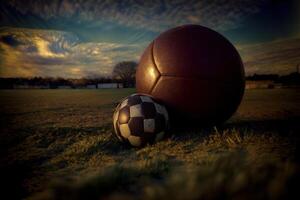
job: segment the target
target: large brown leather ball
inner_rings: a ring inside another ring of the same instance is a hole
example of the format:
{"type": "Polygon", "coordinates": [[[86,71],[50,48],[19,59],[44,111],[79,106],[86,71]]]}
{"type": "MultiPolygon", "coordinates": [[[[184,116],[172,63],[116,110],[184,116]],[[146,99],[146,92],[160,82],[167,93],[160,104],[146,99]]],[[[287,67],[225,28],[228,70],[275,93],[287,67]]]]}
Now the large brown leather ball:
{"type": "Polygon", "coordinates": [[[153,41],[149,45],[144,52],[139,63],[136,74],[136,82],[137,92],[148,94],[152,96],[166,105],[170,114],[171,125],[180,125],[183,121],[192,123],[198,125],[215,125],[223,122],[232,116],[237,109],[241,101],[244,92],[245,84],[244,70],[242,61],[236,49],[227,39],[217,32],[205,27],[198,25],[185,25],[168,30],[161,34],[153,41]]]}

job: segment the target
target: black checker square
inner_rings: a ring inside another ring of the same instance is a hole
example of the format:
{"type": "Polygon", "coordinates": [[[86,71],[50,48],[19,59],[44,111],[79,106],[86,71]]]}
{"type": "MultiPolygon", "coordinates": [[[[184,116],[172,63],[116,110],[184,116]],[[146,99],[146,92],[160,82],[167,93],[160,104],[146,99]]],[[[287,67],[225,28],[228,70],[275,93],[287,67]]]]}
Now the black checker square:
{"type": "Polygon", "coordinates": [[[127,106],[123,107],[122,109],[120,109],[118,118],[119,124],[124,124],[128,123],[128,122],[130,118],[130,110],[129,106],[127,106]]]}
{"type": "Polygon", "coordinates": [[[130,96],[128,97],[128,101],[127,105],[131,106],[139,104],[143,103],[142,102],[142,101],[139,95],[133,95],[135,96],[130,96]]]}
{"type": "Polygon", "coordinates": [[[164,115],[157,113],[156,117],[155,118],[155,132],[158,133],[166,129],[166,120],[164,116],[164,115]]]}
{"type": "Polygon", "coordinates": [[[144,126],[143,122],[144,118],[142,117],[134,117],[130,119],[128,123],[129,128],[131,132],[131,135],[137,136],[141,136],[144,132],[144,126]]]}
{"type": "Polygon", "coordinates": [[[152,133],[143,133],[141,137],[142,138],[144,138],[142,139],[146,141],[146,143],[154,144],[152,143],[154,143],[156,134],[152,133]]]}
{"type": "Polygon", "coordinates": [[[155,107],[154,103],[148,102],[143,102],[141,105],[143,115],[145,119],[154,119],[157,113],[155,107]]]}
{"type": "Polygon", "coordinates": [[[124,143],[128,143],[132,146],[141,147],[147,144],[153,144],[163,138],[160,135],[164,133],[169,127],[166,110],[164,110],[165,108],[162,104],[156,103],[156,101],[149,96],[144,95],[140,94],[134,94],[130,96],[123,99],[117,107],[114,113],[113,118],[114,131],[117,138],[124,143]]]}

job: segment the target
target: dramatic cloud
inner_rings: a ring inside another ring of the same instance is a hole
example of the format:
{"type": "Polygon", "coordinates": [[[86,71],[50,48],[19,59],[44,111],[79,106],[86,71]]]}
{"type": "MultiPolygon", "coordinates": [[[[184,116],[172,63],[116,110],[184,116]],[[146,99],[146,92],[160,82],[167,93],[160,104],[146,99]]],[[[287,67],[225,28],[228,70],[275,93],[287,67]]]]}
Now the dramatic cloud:
{"type": "MultiPolygon", "coordinates": [[[[140,55],[147,44],[142,44],[128,45],[113,43],[87,43],[81,42],[77,37],[70,33],[58,31],[50,31],[26,29],[2,29],[0,32],[0,77],[30,76],[45,76],[82,77],[109,76],[115,64],[124,60],[133,60],[138,61],[140,55]]],[[[300,63],[300,38],[291,38],[265,43],[237,46],[245,65],[246,74],[261,73],[273,73],[286,74],[294,71],[296,65],[300,63]]]]}
{"type": "Polygon", "coordinates": [[[96,76],[109,76],[114,65],[120,61],[129,60],[137,61],[145,47],[158,35],[166,29],[184,24],[201,24],[216,30],[223,34],[237,46],[245,64],[246,74],[261,73],[277,73],[284,74],[294,71],[295,67],[300,61],[299,18],[295,17],[292,11],[295,6],[287,1],[259,0],[130,0],[123,1],[111,0],[17,0],[11,0],[0,3],[0,77],[23,76],[56,76],[73,77],[96,76]]]}
{"type": "Polygon", "coordinates": [[[271,42],[256,44],[238,46],[238,49],[243,59],[245,66],[246,72],[248,75],[256,73],[261,74],[271,73],[286,74],[293,72],[295,72],[297,64],[300,64],[300,37],[295,37],[297,38],[292,38],[277,40],[271,42]]]}
{"type": "Polygon", "coordinates": [[[0,76],[4,77],[25,76],[55,76],[74,77],[99,76],[110,76],[113,66],[118,62],[125,60],[138,60],[140,52],[145,46],[145,44],[133,45],[126,45],[114,43],[82,43],[77,37],[70,33],[58,31],[52,31],[25,29],[2,29],[0,32],[0,52],[1,50],[0,76]]]}
{"type": "Polygon", "coordinates": [[[150,0],[152,1],[136,0],[119,1],[113,0],[75,0],[49,1],[45,0],[37,1],[32,0],[24,1],[13,0],[8,2],[8,6],[17,10],[19,13],[27,15],[38,16],[46,20],[51,20],[59,18],[67,19],[71,19],[77,23],[82,23],[91,22],[88,27],[95,27],[102,26],[104,22],[112,22],[131,27],[144,29],[158,32],[168,28],[184,24],[195,23],[199,23],[218,30],[230,29],[238,25],[244,17],[259,11],[260,7],[271,0],[188,0],[150,0]]]}

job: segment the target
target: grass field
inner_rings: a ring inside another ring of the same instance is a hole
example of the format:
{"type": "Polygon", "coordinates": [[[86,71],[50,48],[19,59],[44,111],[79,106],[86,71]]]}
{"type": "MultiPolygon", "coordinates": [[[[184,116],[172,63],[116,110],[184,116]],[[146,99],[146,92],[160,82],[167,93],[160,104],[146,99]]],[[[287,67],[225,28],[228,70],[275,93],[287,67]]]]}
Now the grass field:
{"type": "Polygon", "coordinates": [[[174,133],[171,137],[154,145],[139,149],[130,148],[119,143],[112,133],[112,114],[115,106],[121,98],[135,91],[131,89],[111,90],[0,90],[1,129],[0,142],[1,147],[0,158],[1,189],[9,195],[9,199],[27,198],[34,199],[202,199],[300,199],[296,197],[300,183],[299,162],[300,107],[300,89],[273,89],[247,90],[237,113],[221,127],[214,127],[185,132],[174,133]]]}

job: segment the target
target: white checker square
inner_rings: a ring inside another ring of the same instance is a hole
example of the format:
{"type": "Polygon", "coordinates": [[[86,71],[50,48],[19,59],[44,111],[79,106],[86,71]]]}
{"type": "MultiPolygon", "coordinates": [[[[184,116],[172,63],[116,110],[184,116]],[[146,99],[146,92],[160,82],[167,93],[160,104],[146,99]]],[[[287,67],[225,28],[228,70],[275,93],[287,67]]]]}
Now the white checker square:
{"type": "Polygon", "coordinates": [[[114,114],[113,119],[113,123],[115,127],[116,125],[116,123],[119,115],[119,111],[118,111],[114,114]]]}
{"type": "Polygon", "coordinates": [[[128,104],[128,99],[127,99],[123,101],[120,106],[119,110],[124,107],[128,104]]]}
{"type": "Polygon", "coordinates": [[[114,114],[113,119],[113,124],[116,135],[119,137],[118,133],[117,132],[117,128],[118,124],[117,126],[117,121],[119,113],[119,111],[118,111],[114,114]]]}
{"type": "Polygon", "coordinates": [[[142,111],[141,104],[136,104],[138,105],[130,106],[130,117],[143,117],[142,111]]]}
{"type": "Polygon", "coordinates": [[[139,146],[142,144],[141,138],[136,136],[131,135],[131,136],[128,137],[128,139],[131,145],[138,147],[139,146]]]}
{"type": "Polygon", "coordinates": [[[122,139],[121,137],[116,131],[116,135],[120,141],[123,141],[123,137],[122,139]]]}
{"type": "Polygon", "coordinates": [[[129,128],[128,124],[121,124],[120,126],[120,130],[121,134],[124,138],[128,138],[131,134],[130,128],[129,128]]]}
{"type": "Polygon", "coordinates": [[[155,129],[155,120],[153,119],[144,119],[144,132],[153,133],[154,133],[155,129]]]}

